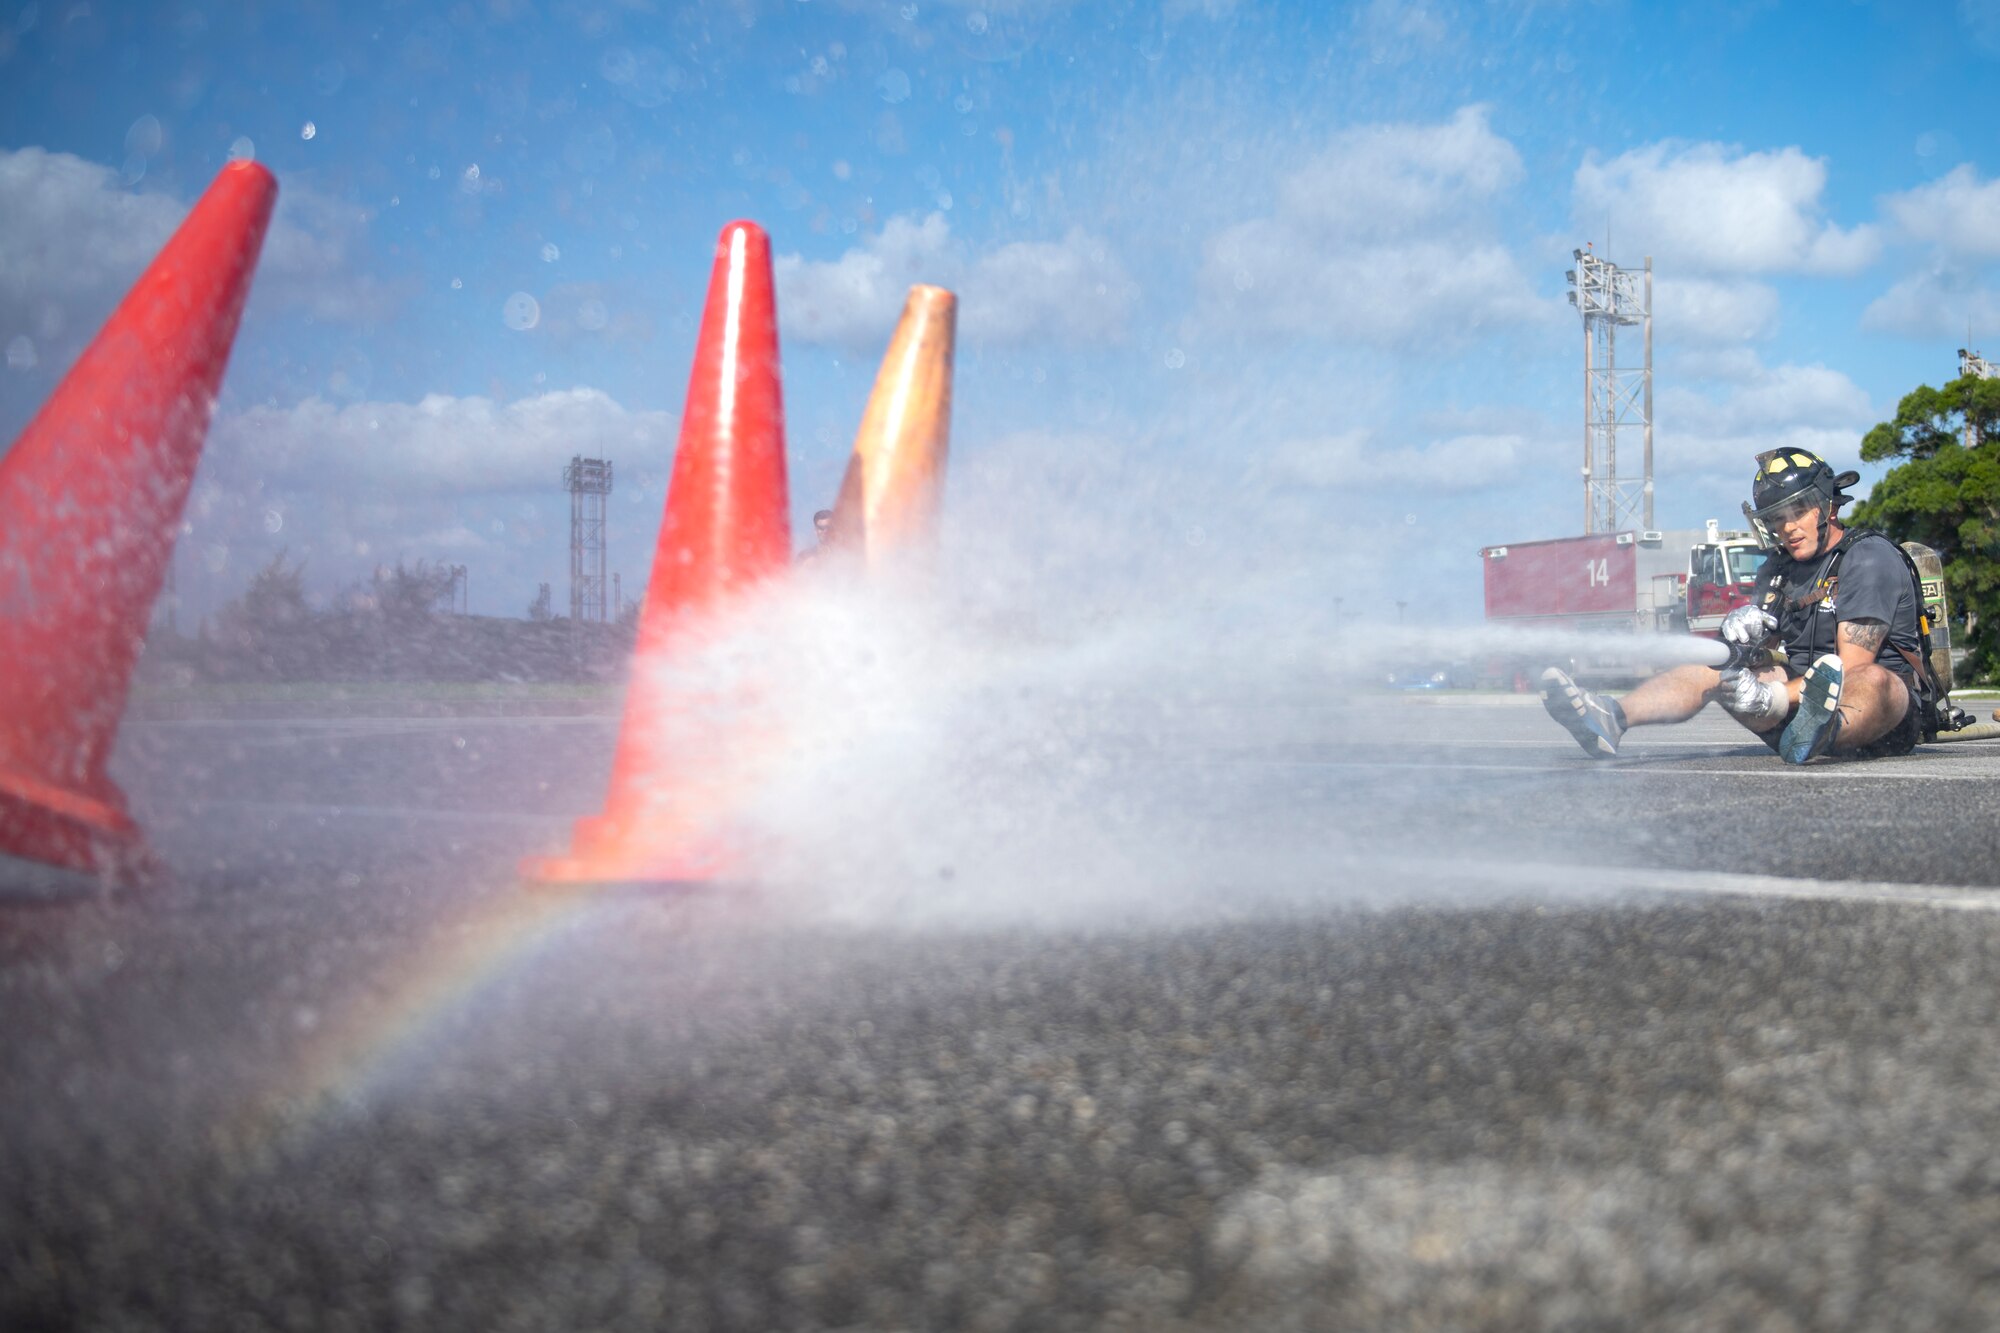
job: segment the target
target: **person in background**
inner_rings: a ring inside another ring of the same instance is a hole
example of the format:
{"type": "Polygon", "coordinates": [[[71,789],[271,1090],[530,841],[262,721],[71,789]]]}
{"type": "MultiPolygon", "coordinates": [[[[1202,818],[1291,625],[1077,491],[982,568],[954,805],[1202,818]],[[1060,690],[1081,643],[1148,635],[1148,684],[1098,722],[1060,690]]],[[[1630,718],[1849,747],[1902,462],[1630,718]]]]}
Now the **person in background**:
{"type": "Polygon", "coordinates": [[[801,552],[797,558],[799,562],[809,561],[825,553],[829,546],[833,512],[829,509],[820,509],[813,514],[812,521],[816,539],[815,545],[801,552]]]}

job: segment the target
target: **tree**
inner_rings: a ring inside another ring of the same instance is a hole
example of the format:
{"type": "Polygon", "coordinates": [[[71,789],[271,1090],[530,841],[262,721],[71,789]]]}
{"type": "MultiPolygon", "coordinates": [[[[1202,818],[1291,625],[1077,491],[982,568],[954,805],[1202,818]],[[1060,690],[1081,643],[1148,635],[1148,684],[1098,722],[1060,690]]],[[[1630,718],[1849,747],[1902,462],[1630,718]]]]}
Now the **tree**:
{"type": "Polygon", "coordinates": [[[451,567],[421,559],[409,566],[399,559],[394,568],[378,568],[374,573],[371,590],[375,605],[387,622],[410,629],[428,622],[434,608],[453,589],[455,578],[451,567]]]}
{"type": "Polygon", "coordinates": [[[1898,540],[1915,540],[1936,549],[1944,561],[1948,597],[1953,611],[1965,617],[1965,644],[1971,651],[1963,674],[1979,679],[2000,671],[2000,381],[1966,375],[1935,389],[1923,384],[1900,400],[1894,419],[1875,425],[1862,440],[1861,454],[1864,461],[1907,460],[1890,469],[1853,513],[1856,524],[1881,528],[1898,540]]]}
{"type": "Polygon", "coordinates": [[[282,550],[253,574],[242,596],[225,607],[223,614],[240,632],[265,633],[294,629],[310,620],[311,614],[303,589],[304,562],[288,563],[288,548],[282,550]]]}

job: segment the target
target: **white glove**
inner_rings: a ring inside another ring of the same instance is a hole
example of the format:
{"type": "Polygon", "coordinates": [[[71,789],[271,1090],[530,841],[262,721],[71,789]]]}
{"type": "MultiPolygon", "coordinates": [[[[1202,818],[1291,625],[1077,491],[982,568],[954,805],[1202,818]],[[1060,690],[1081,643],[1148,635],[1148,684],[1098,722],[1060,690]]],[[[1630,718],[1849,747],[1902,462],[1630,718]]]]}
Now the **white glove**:
{"type": "Polygon", "coordinates": [[[1722,671],[1716,696],[1717,702],[1727,711],[1740,718],[1764,720],[1773,720],[1782,716],[1789,707],[1789,699],[1785,691],[1775,684],[1760,680],[1754,673],[1740,668],[1722,671]]]}
{"type": "Polygon", "coordinates": [[[1747,604],[1732,609],[1724,618],[1720,627],[1720,635],[1725,642],[1738,645],[1761,645],[1777,631],[1778,622],[1772,615],[1760,607],[1747,604]]]}

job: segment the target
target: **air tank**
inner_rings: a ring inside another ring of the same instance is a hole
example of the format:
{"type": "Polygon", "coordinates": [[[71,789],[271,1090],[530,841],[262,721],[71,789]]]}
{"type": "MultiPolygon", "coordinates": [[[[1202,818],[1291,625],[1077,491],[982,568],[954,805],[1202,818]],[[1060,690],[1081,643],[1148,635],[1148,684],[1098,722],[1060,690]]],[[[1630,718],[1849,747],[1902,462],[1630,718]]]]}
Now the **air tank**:
{"type": "Polygon", "coordinates": [[[1918,571],[1924,615],[1928,622],[1930,637],[1930,662],[1941,689],[1948,696],[1953,687],[1950,632],[1942,561],[1938,553],[1921,543],[1909,541],[1901,544],[1918,571]]]}

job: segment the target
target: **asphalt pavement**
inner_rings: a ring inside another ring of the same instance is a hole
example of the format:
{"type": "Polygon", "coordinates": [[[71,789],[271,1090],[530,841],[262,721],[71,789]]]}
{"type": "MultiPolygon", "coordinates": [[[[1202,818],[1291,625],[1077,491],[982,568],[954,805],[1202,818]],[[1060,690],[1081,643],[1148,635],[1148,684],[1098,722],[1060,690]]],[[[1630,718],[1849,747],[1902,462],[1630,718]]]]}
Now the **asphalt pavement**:
{"type": "Polygon", "coordinates": [[[977,756],[931,805],[857,781],[778,799],[763,831],[804,845],[757,882],[556,892],[520,881],[519,858],[556,849],[603,795],[613,717],[211,717],[127,722],[116,771],[174,879],[149,893],[108,898],[17,865],[0,866],[0,1328],[958,1329],[1992,1328],[2000,1314],[2000,742],[1928,747],[1904,759],[1785,768],[1720,715],[1633,735],[1619,761],[1592,762],[1528,700],[1387,694],[1344,703],[1094,702],[1024,743],[977,756]]]}

